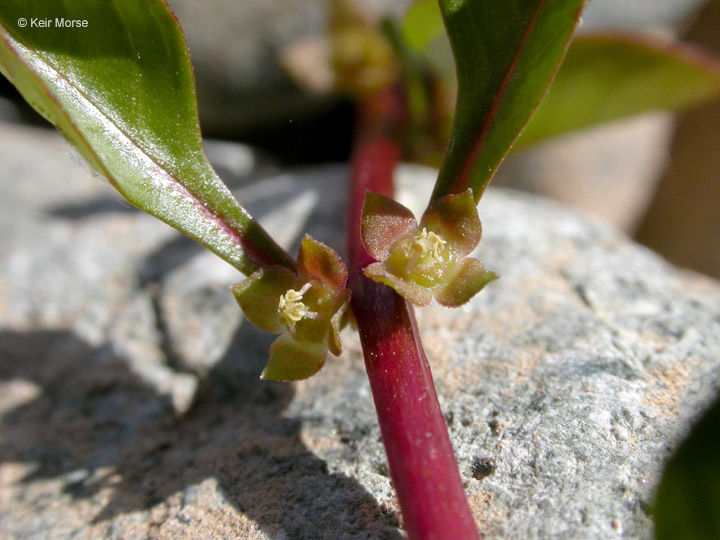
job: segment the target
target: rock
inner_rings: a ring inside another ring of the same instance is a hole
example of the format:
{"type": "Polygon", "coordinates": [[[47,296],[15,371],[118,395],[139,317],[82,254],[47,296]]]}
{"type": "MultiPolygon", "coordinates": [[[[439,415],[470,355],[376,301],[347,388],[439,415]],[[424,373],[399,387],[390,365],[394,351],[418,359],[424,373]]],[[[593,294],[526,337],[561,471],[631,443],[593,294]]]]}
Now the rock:
{"type": "MultiPolygon", "coordinates": [[[[399,519],[357,339],[348,329],[343,336],[346,351],[310,380],[292,385],[258,381],[272,337],[252,328],[234,311],[226,287],[238,278],[223,262],[203,254],[165,226],[120,204],[109,187],[82,170],[50,133],[0,127],[0,161],[5,165],[0,183],[0,485],[0,529],[12,538],[82,539],[87,538],[400,539],[399,519]],[[188,412],[178,405],[178,389],[188,377],[199,385],[188,412]]],[[[432,306],[416,312],[473,511],[487,538],[652,538],[649,509],[662,465],[698,413],[720,389],[720,288],[716,282],[677,270],[614,230],[539,197],[491,188],[479,207],[485,230],[478,257],[503,277],[457,311],[432,306]]],[[[346,166],[333,165],[256,181],[235,182],[241,198],[291,249],[305,230],[336,247],[341,245],[346,166]]],[[[401,170],[401,200],[420,211],[435,173],[416,166],[401,170]]]]}
{"type": "MultiPolygon", "coordinates": [[[[689,110],[679,118],[672,146],[672,158],[666,171],[659,183],[650,210],[637,229],[637,239],[679,266],[688,267],[720,280],[720,222],[717,218],[720,195],[720,184],[717,180],[720,169],[720,155],[716,150],[720,145],[720,96],[713,101],[689,110]]],[[[720,2],[708,2],[686,34],[686,38],[720,57],[720,2]]]]}
{"type": "MultiPolygon", "coordinates": [[[[170,0],[169,4],[175,12],[185,32],[195,71],[201,118],[204,128],[215,133],[235,133],[252,129],[266,128],[281,121],[301,120],[337,105],[338,96],[316,96],[303,92],[294,85],[281,66],[279,58],[282,51],[292,44],[325,32],[329,7],[329,2],[322,0],[270,0],[237,2],[229,0],[214,0],[198,3],[191,0],[170,0]]],[[[403,6],[409,4],[407,0],[369,2],[376,11],[401,12],[403,6]]]]}
{"type": "Polygon", "coordinates": [[[655,112],[614,122],[558,137],[509,155],[499,170],[495,184],[546,196],[605,220],[616,227],[628,232],[633,231],[649,206],[658,182],[668,161],[670,145],[674,129],[674,118],[671,113],[655,112]]]}
{"type": "Polygon", "coordinates": [[[625,2],[621,0],[598,0],[589,3],[584,12],[583,17],[584,26],[588,28],[603,28],[638,29],[677,28],[686,21],[704,4],[706,0],[643,0],[632,2],[625,2]]]}
{"type": "Polygon", "coordinates": [[[277,57],[280,49],[295,40],[314,32],[324,24],[323,5],[319,2],[291,0],[272,0],[261,2],[229,2],[217,0],[200,4],[185,0],[170,0],[171,5],[185,32],[195,69],[202,122],[205,128],[216,131],[229,128],[228,123],[242,125],[247,128],[293,117],[299,112],[318,109],[318,99],[307,96],[294,87],[280,66],[277,57]]]}
{"type": "MultiPolygon", "coordinates": [[[[170,228],[130,207],[101,179],[92,175],[66,143],[52,131],[0,123],[1,161],[3,165],[0,208],[0,326],[18,330],[35,329],[67,329],[91,346],[108,347],[128,360],[136,373],[140,373],[179,410],[188,409],[198,382],[191,374],[173,370],[157,313],[159,309],[155,297],[157,286],[147,275],[161,257],[165,268],[171,261],[166,246],[178,242],[178,235],[170,228]]],[[[253,168],[248,150],[235,144],[236,160],[220,159],[222,168],[244,170],[246,174],[253,168]]],[[[211,153],[222,158],[225,145],[217,144],[211,153]]]]}
{"type": "Polygon", "coordinates": [[[17,106],[17,105],[10,100],[0,94],[0,122],[17,122],[22,119],[22,115],[17,106]]]}

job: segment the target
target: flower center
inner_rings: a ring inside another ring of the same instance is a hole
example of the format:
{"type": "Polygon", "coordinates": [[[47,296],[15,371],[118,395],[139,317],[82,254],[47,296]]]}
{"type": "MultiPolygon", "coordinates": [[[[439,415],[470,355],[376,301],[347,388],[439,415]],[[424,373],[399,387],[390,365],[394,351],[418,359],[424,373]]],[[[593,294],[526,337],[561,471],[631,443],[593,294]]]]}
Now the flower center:
{"type": "Polygon", "coordinates": [[[310,283],[306,283],[299,291],[290,288],[285,294],[280,296],[278,307],[278,311],[284,324],[294,329],[295,324],[303,319],[308,318],[313,319],[317,317],[317,313],[310,310],[307,305],[302,302],[303,296],[311,286],[310,283]]]}
{"type": "Polygon", "coordinates": [[[441,259],[441,251],[447,242],[434,232],[428,232],[426,228],[423,228],[421,232],[416,236],[411,245],[413,249],[417,250],[421,257],[430,259],[427,262],[431,264],[436,262],[441,259]]]}

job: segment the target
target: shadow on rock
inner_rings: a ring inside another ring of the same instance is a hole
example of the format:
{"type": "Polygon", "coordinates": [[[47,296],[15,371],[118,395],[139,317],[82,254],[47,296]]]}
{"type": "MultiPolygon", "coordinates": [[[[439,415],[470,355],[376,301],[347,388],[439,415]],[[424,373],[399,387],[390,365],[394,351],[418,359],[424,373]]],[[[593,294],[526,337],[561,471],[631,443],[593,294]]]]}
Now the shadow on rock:
{"type": "Polygon", "coordinates": [[[0,462],[38,463],[34,472],[22,481],[63,477],[66,492],[76,499],[93,497],[100,490],[112,485],[112,498],[94,521],[99,522],[128,512],[149,509],[181,492],[186,503],[203,502],[210,506],[230,503],[272,536],[284,531],[287,538],[352,538],[402,538],[397,531],[397,516],[384,510],[358,482],[341,474],[329,474],[326,463],[313,455],[301,441],[299,420],[282,416],[295,391],[291,385],[257,381],[271,338],[244,324],[238,331],[230,350],[206,380],[195,406],[181,418],[174,417],[169,402],[129,370],[126,363],[107,347],[92,347],[68,331],[0,332],[0,380],[27,380],[40,390],[35,397],[7,410],[0,418],[0,462]],[[198,501],[209,492],[195,487],[213,477],[225,500],[198,501]]]}

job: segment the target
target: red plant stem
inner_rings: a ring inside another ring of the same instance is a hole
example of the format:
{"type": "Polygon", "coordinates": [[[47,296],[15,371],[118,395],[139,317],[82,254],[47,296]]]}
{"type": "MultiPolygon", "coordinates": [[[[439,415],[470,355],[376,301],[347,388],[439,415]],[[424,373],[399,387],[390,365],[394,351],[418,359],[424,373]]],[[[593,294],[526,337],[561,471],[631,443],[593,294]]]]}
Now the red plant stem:
{"type": "Polygon", "coordinates": [[[388,196],[392,196],[392,176],[400,154],[399,147],[390,133],[390,126],[378,117],[378,113],[393,120],[398,107],[397,97],[389,91],[371,98],[360,106],[359,134],[352,160],[349,241],[352,306],[358,325],[368,375],[388,460],[390,473],[400,505],[405,529],[411,540],[471,540],[480,538],[467,501],[444,419],[437,398],[429,365],[420,341],[411,305],[390,288],[370,280],[363,275],[362,268],[373,260],[365,250],[360,237],[361,211],[366,189],[388,196]]]}

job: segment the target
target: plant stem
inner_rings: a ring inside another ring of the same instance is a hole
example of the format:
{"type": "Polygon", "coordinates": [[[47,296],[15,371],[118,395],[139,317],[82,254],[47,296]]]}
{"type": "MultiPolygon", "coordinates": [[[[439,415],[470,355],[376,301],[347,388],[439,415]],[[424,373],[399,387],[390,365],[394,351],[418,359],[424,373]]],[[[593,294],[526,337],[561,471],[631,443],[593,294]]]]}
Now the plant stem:
{"type": "Polygon", "coordinates": [[[365,250],[360,237],[360,217],[366,189],[388,196],[392,196],[392,175],[401,150],[391,134],[402,105],[394,91],[388,91],[371,97],[360,105],[358,137],[352,163],[349,237],[350,269],[350,286],[352,290],[352,306],[358,325],[368,375],[388,461],[390,474],[400,503],[404,526],[411,540],[471,540],[480,538],[467,501],[442,412],[439,406],[429,365],[421,344],[412,308],[407,302],[390,288],[370,280],[363,275],[362,268],[373,260],[365,250]]]}

